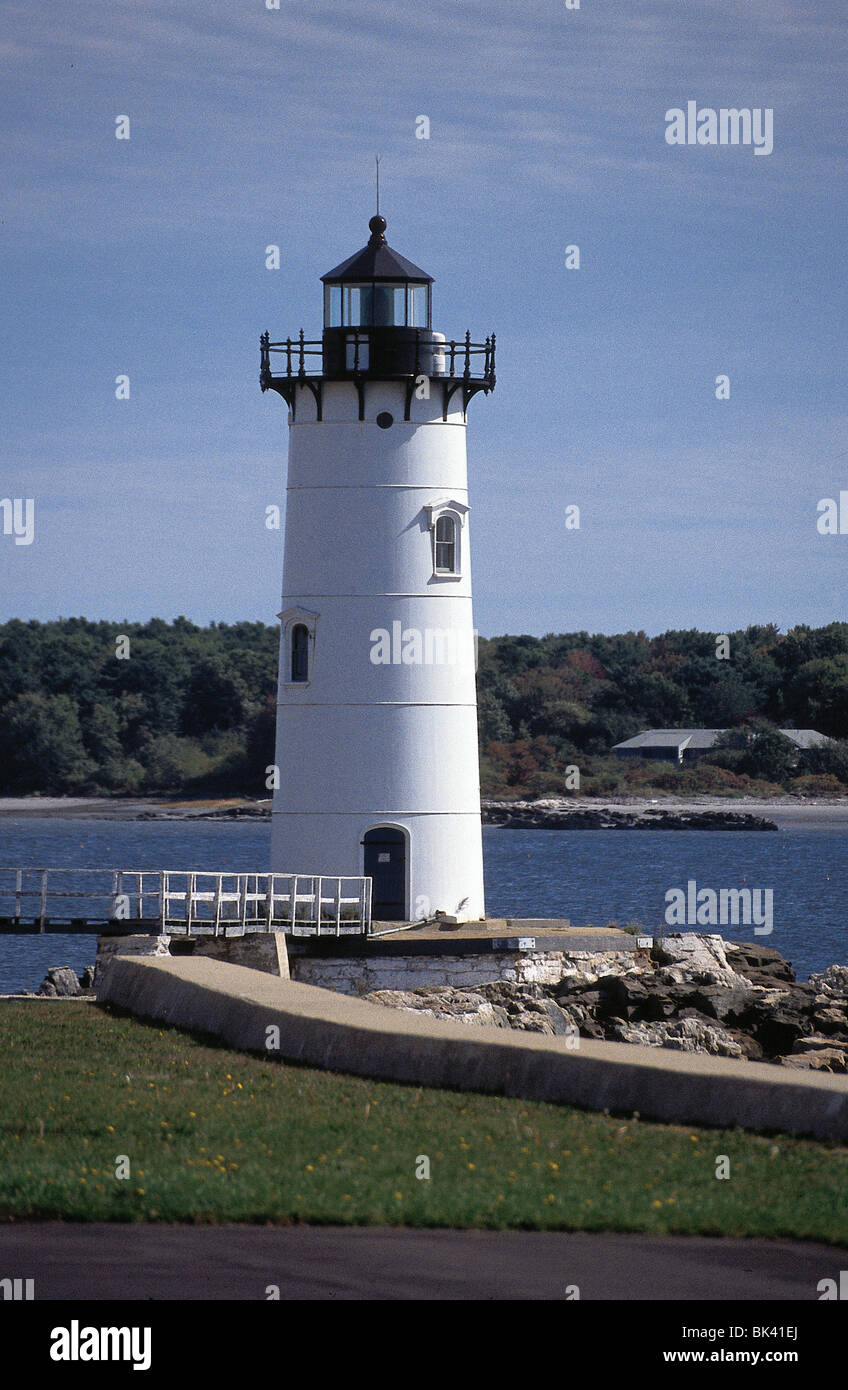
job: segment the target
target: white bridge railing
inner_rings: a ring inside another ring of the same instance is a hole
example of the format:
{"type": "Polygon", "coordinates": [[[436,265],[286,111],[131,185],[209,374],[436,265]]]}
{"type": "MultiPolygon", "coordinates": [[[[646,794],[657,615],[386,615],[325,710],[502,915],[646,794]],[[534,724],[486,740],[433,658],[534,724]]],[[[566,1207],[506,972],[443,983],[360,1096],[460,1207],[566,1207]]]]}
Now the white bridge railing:
{"type": "Polygon", "coordinates": [[[282,931],[294,935],[367,934],[371,927],[371,878],[337,877],[273,873],[154,870],[103,870],[0,867],[0,929],[10,933],[28,924],[43,932],[55,924],[87,926],[126,923],[158,924],[162,934],[238,935],[247,930],[282,931]]]}

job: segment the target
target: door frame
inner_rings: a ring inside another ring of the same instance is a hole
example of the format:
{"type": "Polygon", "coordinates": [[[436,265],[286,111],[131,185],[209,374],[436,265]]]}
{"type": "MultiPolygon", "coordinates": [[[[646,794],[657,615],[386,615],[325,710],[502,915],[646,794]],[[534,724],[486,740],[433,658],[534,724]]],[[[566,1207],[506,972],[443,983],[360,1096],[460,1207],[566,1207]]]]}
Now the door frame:
{"type": "MultiPolygon", "coordinates": [[[[401,832],[404,839],[404,848],[405,860],[403,893],[404,891],[404,921],[409,921],[411,869],[410,859],[411,849],[411,839],[409,827],[401,823],[390,820],[380,820],[375,823],[367,825],[363,830],[360,841],[361,855],[361,874],[365,877],[365,836],[372,832],[383,829],[389,829],[401,832]]],[[[373,880],[372,882],[372,908],[373,906],[373,880]]]]}

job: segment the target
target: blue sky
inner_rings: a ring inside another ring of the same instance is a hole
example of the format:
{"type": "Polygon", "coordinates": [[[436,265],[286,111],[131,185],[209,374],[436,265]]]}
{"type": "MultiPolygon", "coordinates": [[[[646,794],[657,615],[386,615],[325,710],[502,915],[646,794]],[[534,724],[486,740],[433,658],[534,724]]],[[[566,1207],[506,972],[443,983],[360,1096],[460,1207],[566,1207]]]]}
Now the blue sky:
{"type": "Polygon", "coordinates": [[[434,326],[449,337],[498,335],[498,388],[470,405],[468,435],[476,625],[482,633],[691,628],[725,631],[754,622],[819,624],[846,617],[847,536],[820,536],[816,503],[848,487],[848,425],[845,402],[846,10],[832,0],[585,0],[573,11],[561,0],[431,0],[425,5],[325,0],[267,10],[264,0],[69,0],[0,6],[4,292],[0,497],[35,498],[35,540],[27,547],[0,533],[0,617],[273,619],[279,605],[283,534],[265,529],[265,507],[284,501],[286,407],[258,387],[258,336],[320,335],[320,275],[365,244],[377,151],[390,245],[434,275],[434,326]],[[775,150],[667,145],[664,113],[692,99],[702,107],[772,108],[775,150]],[[265,269],[266,245],[281,245],[282,269],[265,269]],[[565,270],[565,246],[580,245],[581,269],[565,270]],[[115,376],[130,375],[130,400],[115,400],[115,376]],[[730,400],[715,400],[715,377],[730,375],[730,400]],[[129,115],[131,139],[115,140],[115,117],[129,115]],[[565,508],[580,505],[580,531],[565,529],[565,508]],[[415,139],[418,115],[430,116],[430,140],[415,139]]]}

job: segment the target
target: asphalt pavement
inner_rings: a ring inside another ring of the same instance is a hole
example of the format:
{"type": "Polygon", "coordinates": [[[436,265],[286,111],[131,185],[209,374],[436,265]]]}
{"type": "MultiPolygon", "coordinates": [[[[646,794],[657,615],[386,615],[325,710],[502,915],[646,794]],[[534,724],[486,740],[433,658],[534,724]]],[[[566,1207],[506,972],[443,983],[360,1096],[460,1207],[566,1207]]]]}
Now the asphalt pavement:
{"type": "Polygon", "coordinates": [[[0,1225],[0,1278],[34,1279],[35,1300],[341,1300],[640,1300],[819,1300],[818,1281],[848,1276],[848,1249],[801,1242],[578,1232],[507,1232],[368,1228],[41,1223],[0,1225]]]}

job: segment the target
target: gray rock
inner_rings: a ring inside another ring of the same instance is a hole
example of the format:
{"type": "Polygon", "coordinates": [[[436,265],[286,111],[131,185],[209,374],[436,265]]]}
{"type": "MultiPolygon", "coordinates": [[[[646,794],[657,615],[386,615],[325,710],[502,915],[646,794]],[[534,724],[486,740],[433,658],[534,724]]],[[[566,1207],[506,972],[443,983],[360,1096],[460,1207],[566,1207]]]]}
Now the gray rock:
{"type": "Polygon", "coordinates": [[[592,1040],[602,1041],[606,1039],[606,1033],[602,1024],[588,1016],[579,1025],[580,1036],[592,1040]]]}
{"type": "Polygon", "coordinates": [[[842,1034],[848,1032],[848,1018],[844,1007],[830,1007],[816,1008],[812,1016],[814,1025],[818,1031],[825,1033],[842,1034]]]}
{"type": "Polygon", "coordinates": [[[805,1053],[784,1056],[779,1059],[781,1065],[795,1069],[814,1070],[837,1074],[845,1074],[848,1070],[848,1056],[845,1051],[833,1047],[819,1049],[805,1053]]]}
{"type": "Polygon", "coordinates": [[[725,1031],[739,1046],[744,1059],[756,1061],[767,1061],[763,1048],[754,1037],[737,1028],[725,1026],[725,1031]]]}
{"type": "Polygon", "coordinates": [[[434,986],[421,988],[413,991],[391,990],[377,990],[362,996],[366,1001],[421,1014],[425,1016],[480,1026],[510,1027],[506,1010],[482,998],[476,991],[456,989],[452,987],[434,986]]]}
{"type": "Polygon", "coordinates": [[[840,965],[831,965],[824,972],[811,975],[809,983],[817,993],[826,995],[830,998],[843,999],[848,999],[848,966],[840,965]]]}
{"type": "Polygon", "coordinates": [[[730,988],[713,984],[707,984],[695,987],[686,998],[685,1006],[722,1023],[727,1022],[734,1026],[743,1026],[751,1007],[751,991],[738,988],[730,988]]]}
{"type": "Polygon", "coordinates": [[[613,1013],[627,1019],[644,1017],[648,1008],[649,990],[640,978],[633,976],[615,976],[606,978],[598,983],[602,996],[602,1010],[607,1013],[613,1013]]]}
{"type": "Polygon", "coordinates": [[[797,1055],[820,1051],[827,1049],[848,1050],[848,1041],[842,1043],[836,1042],[833,1038],[817,1034],[812,1034],[805,1037],[798,1038],[793,1045],[792,1054],[797,1055]]]}
{"type": "Polygon", "coordinates": [[[777,981],[793,982],[795,977],[793,968],[776,950],[754,943],[725,942],[725,950],[729,965],[734,971],[743,975],[753,983],[767,984],[777,981]]]}
{"type": "Polygon", "coordinates": [[[576,1023],[565,1010],[552,1000],[547,999],[539,1003],[539,1007],[544,1010],[544,1014],[551,1026],[551,1032],[556,1036],[565,1036],[573,1032],[576,1023]]]}
{"type": "Polygon", "coordinates": [[[706,983],[717,984],[730,988],[750,988],[747,978],[733,968],[725,948],[727,944],[720,936],[688,932],[671,934],[655,939],[652,957],[662,967],[670,982],[677,983],[706,983]]]}
{"type": "Polygon", "coordinates": [[[508,1026],[512,1029],[550,1035],[554,1035],[554,1027],[552,1021],[544,1014],[524,1010],[520,1010],[510,1016],[508,1026]]]}
{"type": "Polygon", "coordinates": [[[54,997],[72,997],[80,994],[80,983],[76,974],[69,966],[49,968],[46,977],[39,989],[38,993],[43,996],[54,997]]]}
{"type": "Polygon", "coordinates": [[[384,990],[365,996],[372,1001],[474,1025],[503,1027],[561,1037],[577,1029],[583,1039],[605,1039],[716,1055],[777,1062],[791,1056],[798,1067],[841,1070],[841,1058],[848,1055],[848,968],[834,965],[806,985],[793,981],[791,967],[774,951],[758,944],[724,942],[721,937],[692,932],[668,935],[651,957],[620,952],[576,952],[563,956],[563,977],[555,983],[500,981],[465,987],[431,986],[410,991],[384,990]],[[803,1060],[821,1056],[820,1064],[803,1060]]]}
{"type": "Polygon", "coordinates": [[[635,1024],[618,1023],[610,1032],[609,1036],[615,1040],[680,1051],[730,1057],[743,1057],[742,1047],[726,1030],[691,1017],[672,1022],[635,1024]]]}
{"type": "Polygon", "coordinates": [[[790,1009],[779,1007],[765,1010],[759,1016],[753,1025],[753,1034],[767,1055],[773,1057],[782,1056],[791,1052],[798,1038],[812,1031],[809,1022],[790,1009]]]}

